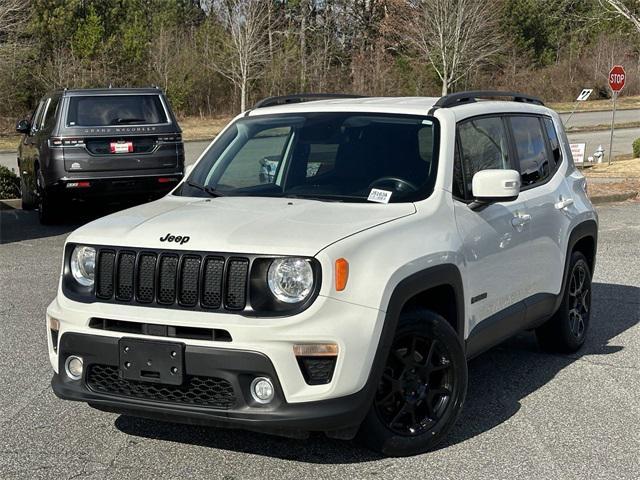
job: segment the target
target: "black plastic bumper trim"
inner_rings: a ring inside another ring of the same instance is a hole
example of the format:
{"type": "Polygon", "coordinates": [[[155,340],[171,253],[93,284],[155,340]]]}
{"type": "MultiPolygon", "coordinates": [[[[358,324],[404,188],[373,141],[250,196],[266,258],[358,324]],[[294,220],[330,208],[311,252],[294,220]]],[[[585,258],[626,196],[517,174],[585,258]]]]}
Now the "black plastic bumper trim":
{"type": "MultiPolygon", "coordinates": [[[[55,374],[51,382],[54,393],[62,399],[86,402],[95,408],[106,411],[181,423],[241,428],[290,436],[302,436],[300,432],[345,430],[359,425],[367,412],[371,397],[367,388],[348,396],[320,401],[299,403],[287,403],[273,365],[265,355],[257,352],[186,345],[185,353],[185,374],[211,376],[227,379],[233,384],[237,400],[236,408],[225,410],[197,406],[166,403],[150,400],[96,393],[87,388],[84,379],[72,381],[63,374],[55,374]],[[273,380],[276,391],[276,400],[267,406],[259,405],[248,394],[250,381],[257,376],[268,376],[273,380]]],[[[68,332],[61,336],[59,351],[59,372],[64,372],[63,364],[67,356],[74,354],[82,356],[86,372],[91,364],[97,363],[118,365],[118,338],[68,332]]]]}

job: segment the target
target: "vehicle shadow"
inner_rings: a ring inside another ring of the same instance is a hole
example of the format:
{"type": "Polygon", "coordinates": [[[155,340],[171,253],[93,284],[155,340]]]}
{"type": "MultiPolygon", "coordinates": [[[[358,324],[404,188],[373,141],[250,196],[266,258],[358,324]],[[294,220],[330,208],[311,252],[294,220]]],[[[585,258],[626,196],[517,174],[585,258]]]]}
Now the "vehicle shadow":
{"type": "Polygon", "coordinates": [[[0,210],[0,245],[27,240],[50,237],[66,234],[86,223],[119,210],[128,207],[124,206],[109,205],[105,206],[101,205],[86,206],[81,204],[70,204],[67,212],[63,215],[66,219],[55,225],[40,225],[37,211],[26,211],[19,208],[13,209],[9,208],[0,210]]]}
{"type": "MultiPolygon", "coordinates": [[[[546,384],[563,369],[584,356],[613,354],[625,347],[608,344],[611,340],[640,322],[640,287],[599,283],[593,283],[593,314],[588,340],[580,351],[571,355],[555,355],[542,352],[538,347],[533,333],[525,332],[472,360],[469,365],[469,387],[465,407],[455,426],[439,449],[454,445],[490,430],[517,414],[521,406],[521,400],[546,384]]],[[[383,458],[355,443],[328,439],[319,434],[305,440],[283,438],[239,430],[216,429],[196,426],[172,424],[120,415],[115,422],[116,428],[125,433],[141,437],[196,445],[230,451],[247,453],[317,464],[346,464],[376,460],[383,458]]]]}

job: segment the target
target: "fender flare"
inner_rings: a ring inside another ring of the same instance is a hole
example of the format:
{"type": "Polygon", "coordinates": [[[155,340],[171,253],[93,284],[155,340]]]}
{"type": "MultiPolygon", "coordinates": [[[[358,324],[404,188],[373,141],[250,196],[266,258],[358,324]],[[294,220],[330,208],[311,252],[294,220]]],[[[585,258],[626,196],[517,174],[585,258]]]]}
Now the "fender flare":
{"type": "Polygon", "coordinates": [[[577,224],[571,231],[567,245],[563,275],[560,294],[558,295],[554,309],[554,313],[557,311],[561,304],[565,294],[566,280],[569,273],[569,269],[571,258],[571,253],[578,242],[583,239],[589,237],[593,238],[594,244],[592,272],[592,276],[595,269],[598,234],[598,226],[595,220],[589,219],[577,224]]]}
{"type": "MultiPolygon", "coordinates": [[[[376,351],[363,392],[367,402],[372,401],[381,376],[391,347],[402,309],[409,299],[418,294],[435,287],[448,286],[453,288],[456,300],[457,317],[456,322],[457,330],[461,344],[464,350],[464,293],[461,273],[455,264],[441,264],[417,272],[405,278],[397,284],[391,295],[387,308],[384,322],[376,351]]],[[[366,412],[366,409],[363,413],[363,419],[366,412]]]]}

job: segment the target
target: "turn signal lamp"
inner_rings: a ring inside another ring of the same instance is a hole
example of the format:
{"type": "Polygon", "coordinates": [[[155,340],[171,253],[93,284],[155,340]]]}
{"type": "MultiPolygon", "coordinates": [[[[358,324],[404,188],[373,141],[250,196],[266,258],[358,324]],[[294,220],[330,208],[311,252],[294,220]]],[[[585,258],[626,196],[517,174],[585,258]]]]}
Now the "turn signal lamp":
{"type": "Polygon", "coordinates": [[[335,260],[335,287],[336,291],[343,291],[346,287],[348,281],[349,273],[349,264],[347,260],[343,258],[335,260]]]}

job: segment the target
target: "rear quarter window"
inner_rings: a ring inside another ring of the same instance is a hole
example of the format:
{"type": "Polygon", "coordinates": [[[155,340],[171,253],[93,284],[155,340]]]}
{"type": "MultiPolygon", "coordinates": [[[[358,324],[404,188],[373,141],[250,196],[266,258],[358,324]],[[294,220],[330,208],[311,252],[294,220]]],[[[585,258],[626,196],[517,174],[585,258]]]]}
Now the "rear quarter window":
{"type": "Polygon", "coordinates": [[[159,95],[101,95],[99,96],[86,96],[70,97],[66,125],[71,127],[76,126],[102,126],[161,124],[168,123],[167,115],[159,95]]]}

